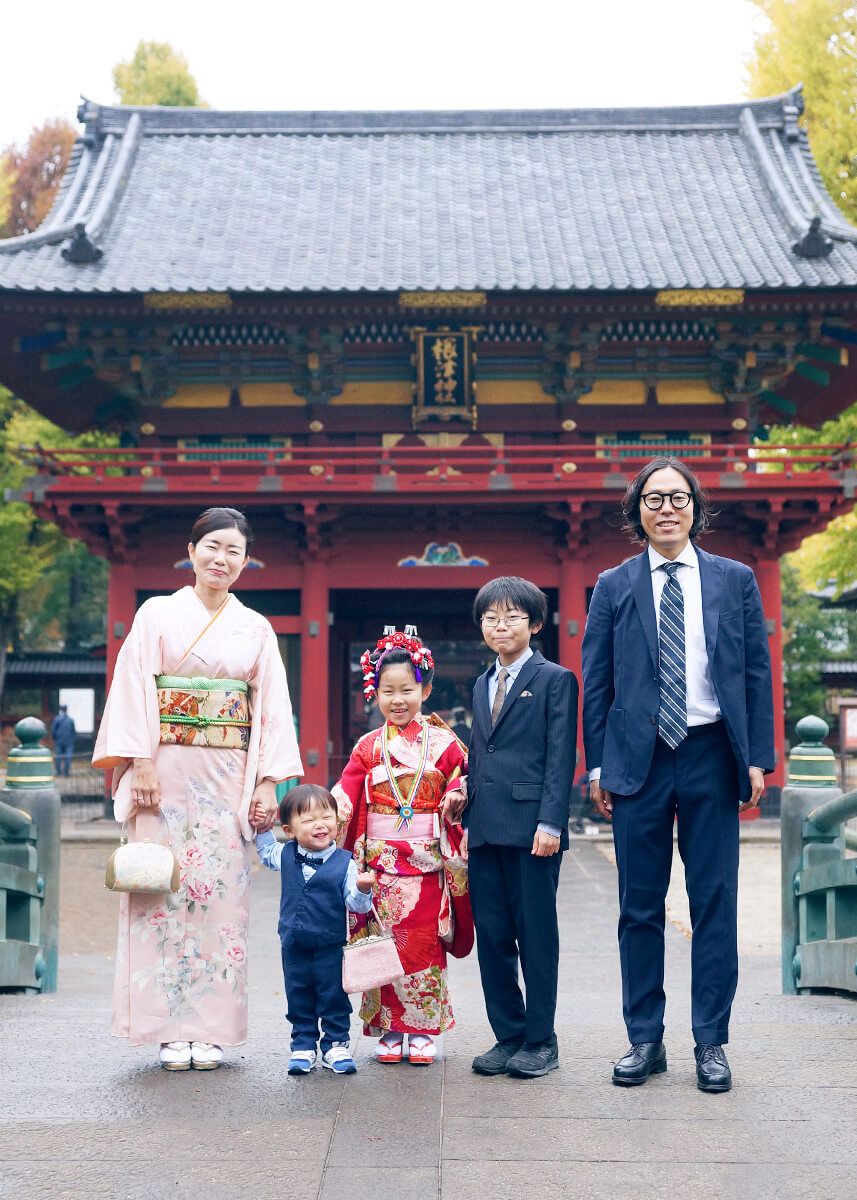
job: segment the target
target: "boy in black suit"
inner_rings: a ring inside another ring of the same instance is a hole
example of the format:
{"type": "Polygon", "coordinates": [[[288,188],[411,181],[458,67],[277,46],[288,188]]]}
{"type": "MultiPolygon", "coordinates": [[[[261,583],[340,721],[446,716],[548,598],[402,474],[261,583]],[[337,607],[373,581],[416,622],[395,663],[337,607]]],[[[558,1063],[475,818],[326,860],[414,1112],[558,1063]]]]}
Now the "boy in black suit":
{"type": "Polygon", "coordinates": [[[497,655],[496,662],[475,684],[468,772],[468,802],[462,818],[468,834],[470,893],[477,934],[478,957],[487,1013],[498,1044],[473,1060],[473,1070],[488,1075],[542,1076],[559,1066],[554,1020],[558,971],[558,936],[556,895],[562,851],[568,848],[568,820],[577,734],[578,683],[573,673],[549,661],[530,647],[530,638],[541,630],[547,617],[547,597],[532,582],[516,577],[501,577],[487,583],[474,598],[474,619],[488,645],[497,655]],[[517,982],[519,958],[526,991],[526,1001],[517,982]]]}

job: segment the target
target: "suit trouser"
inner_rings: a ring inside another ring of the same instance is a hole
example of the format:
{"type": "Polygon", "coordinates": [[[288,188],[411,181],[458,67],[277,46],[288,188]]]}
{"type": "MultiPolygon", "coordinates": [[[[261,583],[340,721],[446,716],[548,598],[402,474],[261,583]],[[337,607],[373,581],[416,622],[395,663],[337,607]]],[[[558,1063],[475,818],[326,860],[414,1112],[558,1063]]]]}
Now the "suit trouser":
{"type": "Polygon", "coordinates": [[[69,776],[71,769],[74,745],[73,743],[57,743],[54,748],[55,762],[55,775],[69,776]]]}
{"type": "Polygon", "coordinates": [[[342,986],[342,945],[313,948],[304,948],[289,944],[282,947],[282,958],[288,1007],[287,1018],[292,1026],[291,1049],[296,1050],[316,1049],[319,1039],[319,1021],[322,1029],[321,1050],[325,1053],[333,1044],[350,1042],[351,1003],[342,986]]]}
{"type": "Polygon", "coordinates": [[[738,768],[722,722],[713,725],[692,728],[687,738],[673,751],[659,739],[645,786],[631,796],[613,795],[613,824],[620,897],[619,940],[623,993],[623,1014],[631,1043],[661,1041],[664,1028],[664,951],[665,899],[672,867],[674,823],[677,819],[678,848],[684,863],[692,929],[691,965],[692,969],[691,1014],[692,1030],[696,1043],[727,1043],[730,1014],[738,979],[737,929],[738,833],[738,768]]]}
{"type": "Polygon", "coordinates": [[[556,897],[562,851],[550,857],[533,856],[530,848],[490,845],[482,845],[469,850],[469,889],[477,937],[477,952],[488,1018],[498,1042],[540,1044],[553,1038],[557,990],[559,948],[556,897]],[[526,992],[526,1003],[519,986],[518,971],[519,959],[526,992]]]}

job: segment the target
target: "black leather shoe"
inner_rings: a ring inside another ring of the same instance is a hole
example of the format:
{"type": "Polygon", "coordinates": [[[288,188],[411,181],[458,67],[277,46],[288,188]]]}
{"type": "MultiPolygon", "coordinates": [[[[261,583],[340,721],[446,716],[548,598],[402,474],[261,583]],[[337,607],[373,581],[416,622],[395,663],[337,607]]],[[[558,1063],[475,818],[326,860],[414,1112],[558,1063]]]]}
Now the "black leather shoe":
{"type": "Polygon", "coordinates": [[[508,1060],[521,1048],[521,1043],[497,1043],[491,1050],[474,1058],[472,1062],[472,1069],[479,1074],[488,1075],[497,1075],[506,1074],[508,1060]]]}
{"type": "Polygon", "coordinates": [[[697,1044],[694,1049],[696,1064],[697,1084],[699,1089],[708,1092],[724,1092],[730,1090],[732,1086],[732,1075],[726,1056],[721,1045],[709,1044],[697,1044]]]}
{"type": "Polygon", "coordinates": [[[613,1083],[620,1086],[633,1086],[643,1084],[650,1075],[661,1073],[667,1070],[667,1061],[665,1048],[662,1042],[633,1043],[626,1053],[614,1066],[612,1078],[613,1083]]]}
{"type": "Polygon", "coordinates": [[[559,1067],[559,1060],[557,1042],[555,1037],[549,1041],[539,1044],[525,1044],[513,1055],[508,1060],[506,1070],[508,1074],[519,1077],[531,1078],[543,1076],[559,1067]]]}

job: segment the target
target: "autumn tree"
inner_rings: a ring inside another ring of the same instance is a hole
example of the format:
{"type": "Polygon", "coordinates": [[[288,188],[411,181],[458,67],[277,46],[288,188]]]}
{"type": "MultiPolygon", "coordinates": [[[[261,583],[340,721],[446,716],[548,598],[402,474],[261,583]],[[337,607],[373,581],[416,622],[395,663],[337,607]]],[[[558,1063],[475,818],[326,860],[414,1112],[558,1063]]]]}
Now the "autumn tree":
{"type": "Polygon", "coordinates": [[[807,131],[811,147],[826,186],[845,215],[857,224],[857,8],[843,0],[752,0],[768,19],[770,27],[758,37],[749,71],[751,95],[759,96],[779,94],[802,81],[806,108],[801,120],[807,131]]]}
{"type": "Polygon", "coordinates": [[[113,70],[113,81],[120,103],[137,106],[145,105],[206,107],[190,70],[186,58],[166,43],[148,42],[140,40],[131,61],[119,63],[113,70]]]}
{"type": "Polygon", "coordinates": [[[34,129],[24,147],[12,147],[3,155],[0,170],[0,236],[8,237],[27,233],[37,228],[44,220],[53,204],[75,140],[75,130],[66,120],[53,119],[34,129]]]}

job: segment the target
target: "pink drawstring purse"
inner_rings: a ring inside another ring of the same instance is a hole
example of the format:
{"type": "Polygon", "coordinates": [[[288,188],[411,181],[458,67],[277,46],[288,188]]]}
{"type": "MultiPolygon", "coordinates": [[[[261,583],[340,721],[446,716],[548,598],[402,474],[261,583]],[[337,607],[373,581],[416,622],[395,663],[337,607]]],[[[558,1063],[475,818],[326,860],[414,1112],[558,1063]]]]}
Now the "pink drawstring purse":
{"type": "MultiPolygon", "coordinates": [[[[405,973],[391,932],[385,928],[373,903],[371,911],[381,931],[379,934],[347,941],[343,949],[342,978],[343,990],[348,993],[371,991],[404,977],[405,973]]],[[[346,913],[346,926],[348,929],[348,918],[346,913]]]]}

